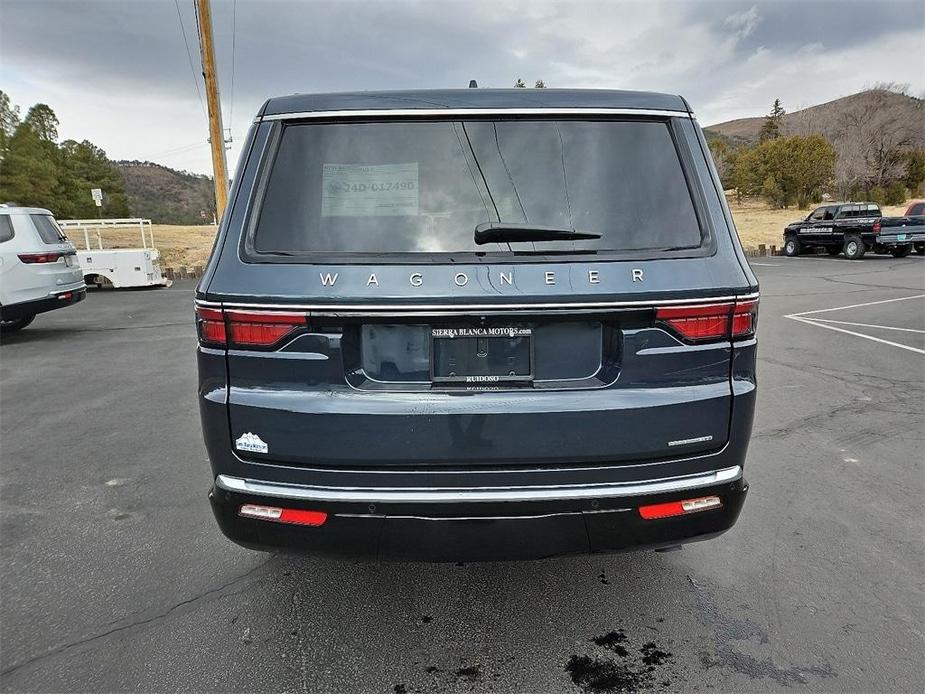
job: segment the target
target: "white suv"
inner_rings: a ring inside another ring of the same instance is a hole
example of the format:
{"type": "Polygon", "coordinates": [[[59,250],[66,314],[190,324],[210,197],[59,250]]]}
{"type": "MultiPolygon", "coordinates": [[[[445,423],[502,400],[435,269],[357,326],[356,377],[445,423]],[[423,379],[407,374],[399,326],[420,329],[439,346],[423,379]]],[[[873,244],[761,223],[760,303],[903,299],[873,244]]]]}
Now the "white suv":
{"type": "Polygon", "coordinates": [[[86,295],[86,287],[74,247],[60,229],[51,213],[46,209],[5,206],[0,206],[0,332],[7,333],[22,329],[31,323],[36,314],[60,308],[83,300],[86,295]]]}

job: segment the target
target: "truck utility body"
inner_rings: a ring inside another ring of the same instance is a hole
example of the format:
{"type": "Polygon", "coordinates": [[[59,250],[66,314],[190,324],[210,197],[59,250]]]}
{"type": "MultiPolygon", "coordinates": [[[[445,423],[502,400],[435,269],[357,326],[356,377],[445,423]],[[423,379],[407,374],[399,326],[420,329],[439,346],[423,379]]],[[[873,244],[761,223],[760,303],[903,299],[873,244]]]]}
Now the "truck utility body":
{"type": "Polygon", "coordinates": [[[789,256],[796,256],[803,252],[823,248],[831,255],[842,253],[849,259],[859,259],[869,250],[876,253],[891,254],[895,257],[905,257],[913,250],[914,245],[925,241],[925,217],[908,216],[900,217],[883,217],[878,205],[871,203],[833,203],[816,208],[806,219],[789,224],[784,231],[784,253],[789,256]]]}
{"type": "Polygon", "coordinates": [[[159,262],[160,254],[155,246],[151,220],[138,218],[63,220],[59,222],[62,227],[73,235],[83,237],[85,247],[76,253],[86,282],[97,287],[107,285],[117,288],[170,286],[172,282],[162,276],[159,262]],[[102,231],[116,232],[126,230],[139,231],[141,246],[134,248],[103,248],[102,231]],[[91,237],[95,238],[97,248],[92,248],[91,237]]]}
{"type": "Polygon", "coordinates": [[[476,90],[285,96],[265,103],[249,135],[213,253],[196,293],[202,427],[215,478],[210,498],[222,532],[244,546],[306,552],[440,560],[526,558],[642,547],[666,547],[719,534],[735,523],[746,492],[743,469],[754,407],[758,286],[742,252],[700,129],[681,97],[637,92],[476,90]]]}

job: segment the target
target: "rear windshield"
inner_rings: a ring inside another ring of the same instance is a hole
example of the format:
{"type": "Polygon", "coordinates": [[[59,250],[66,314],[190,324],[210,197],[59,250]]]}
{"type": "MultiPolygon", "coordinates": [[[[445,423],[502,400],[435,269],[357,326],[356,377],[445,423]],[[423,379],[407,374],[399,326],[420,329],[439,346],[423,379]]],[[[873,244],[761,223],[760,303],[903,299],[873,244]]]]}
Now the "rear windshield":
{"type": "Polygon", "coordinates": [[[474,120],[470,121],[380,122],[287,125],[283,130],[253,236],[253,249],[262,254],[322,253],[390,254],[397,253],[620,251],[697,248],[702,244],[701,230],[672,133],[666,122],[628,121],[474,120]],[[594,240],[475,244],[473,234],[477,224],[496,221],[580,230],[602,234],[594,240]]]}
{"type": "Polygon", "coordinates": [[[45,215],[34,214],[30,216],[37,231],[43,242],[47,244],[56,244],[68,241],[66,236],[58,226],[52,216],[45,215]]]}

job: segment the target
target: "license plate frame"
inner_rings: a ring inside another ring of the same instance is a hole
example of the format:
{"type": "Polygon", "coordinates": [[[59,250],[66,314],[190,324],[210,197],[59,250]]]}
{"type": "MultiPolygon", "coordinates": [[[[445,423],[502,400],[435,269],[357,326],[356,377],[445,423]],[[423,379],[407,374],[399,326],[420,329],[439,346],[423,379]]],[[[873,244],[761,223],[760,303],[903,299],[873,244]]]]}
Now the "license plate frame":
{"type": "Polygon", "coordinates": [[[447,385],[463,385],[469,387],[487,387],[509,385],[531,385],[535,377],[534,332],[532,327],[516,326],[493,326],[489,327],[435,327],[431,329],[430,344],[430,376],[432,384],[447,385]],[[506,360],[516,373],[501,373],[502,368],[485,368],[483,373],[465,373],[468,365],[483,359],[488,360],[492,353],[494,357],[506,360]],[[441,356],[442,349],[451,345],[464,360],[458,367],[461,371],[447,374],[441,356]],[[528,362],[525,366],[522,362],[525,357],[528,362]]]}

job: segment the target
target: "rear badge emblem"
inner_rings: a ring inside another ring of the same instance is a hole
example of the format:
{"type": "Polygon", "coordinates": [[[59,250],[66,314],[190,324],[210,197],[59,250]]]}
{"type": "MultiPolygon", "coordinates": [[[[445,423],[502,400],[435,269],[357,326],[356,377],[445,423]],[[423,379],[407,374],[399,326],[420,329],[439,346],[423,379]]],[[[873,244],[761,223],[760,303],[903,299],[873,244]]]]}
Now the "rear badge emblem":
{"type": "Polygon", "coordinates": [[[259,436],[248,431],[235,441],[235,446],[237,450],[260,453],[268,453],[268,446],[259,436]]]}

